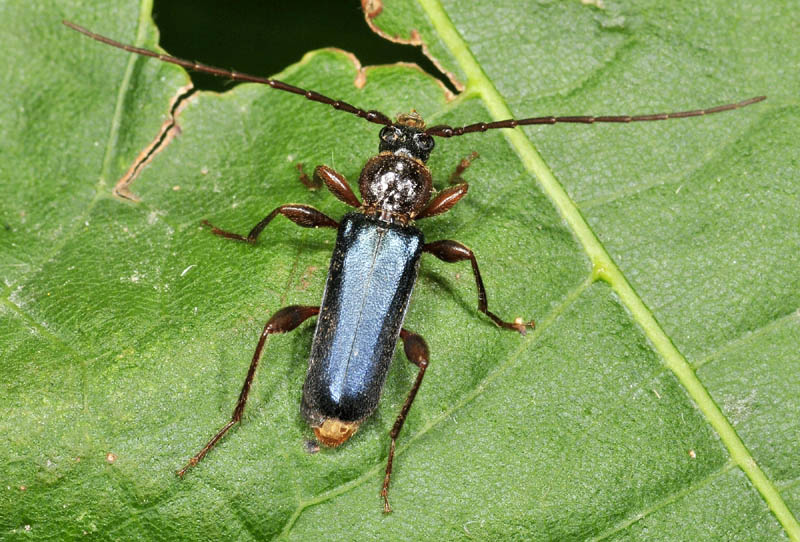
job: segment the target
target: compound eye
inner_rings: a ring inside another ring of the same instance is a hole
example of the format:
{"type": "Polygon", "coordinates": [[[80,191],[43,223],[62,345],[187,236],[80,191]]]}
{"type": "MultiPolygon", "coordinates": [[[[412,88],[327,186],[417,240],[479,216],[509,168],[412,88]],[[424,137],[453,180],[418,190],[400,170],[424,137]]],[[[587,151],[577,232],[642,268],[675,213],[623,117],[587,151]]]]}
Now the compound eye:
{"type": "Polygon", "coordinates": [[[418,145],[421,150],[428,152],[432,150],[434,146],[434,140],[432,137],[425,134],[420,134],[417,140],[418,145]]]}
{"type": "Polygon", "coordinates": [[[395,143],[399,140],[400,136],[400,132],[396,127],[392,126],[386,126],[381,130],[380,135],[381,140],[390,145],[395,143]]]}

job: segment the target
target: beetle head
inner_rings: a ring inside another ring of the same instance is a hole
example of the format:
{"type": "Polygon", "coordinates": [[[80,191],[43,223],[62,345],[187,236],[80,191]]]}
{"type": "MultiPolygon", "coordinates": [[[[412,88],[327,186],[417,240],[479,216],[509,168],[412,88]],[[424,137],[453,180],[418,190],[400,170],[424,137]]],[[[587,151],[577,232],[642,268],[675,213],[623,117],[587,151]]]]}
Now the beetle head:
{"type": "Polygon", "coordinates": [[[381,152],[388,151],[398,155],[403,155],[418,159],[423,163],[427,161],[434,146],[434,138],[424,132],[424,122],[421,116],[415,112],[410,113],[398,115],[396,122],[383,128],[380,133],[380,141],[379,148],[381,152]]]}

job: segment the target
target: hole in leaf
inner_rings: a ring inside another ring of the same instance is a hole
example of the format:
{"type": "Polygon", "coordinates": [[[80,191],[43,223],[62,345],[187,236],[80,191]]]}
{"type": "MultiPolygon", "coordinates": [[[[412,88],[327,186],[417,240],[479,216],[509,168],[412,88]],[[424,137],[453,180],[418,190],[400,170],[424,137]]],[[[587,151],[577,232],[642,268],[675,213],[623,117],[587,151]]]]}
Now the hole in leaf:
{"type": "MultiPolygon", "coordinates": [[[[389,42],[372,32],[366,23],[358,1],[346,2],[330,2],[315,0],[298,3],[276,3],[259,0],[241,0],[231,3],[223,3],[216,0],[154,0],[153,16],[161,32],[160,45],[172,55],[256,75],[269,76],[277,73],[298,60],[308,51],[326,47],[336,47],[354,53],[363,66],[401,62],[415,62],[427,72],[443,81],[451,91],[455,92],[448,80],[423,54],[419,47],[389,42]]],[[[190,72],[195,87],[200,90],[226,91],[233,83],[208,75],[190,72]]]]}

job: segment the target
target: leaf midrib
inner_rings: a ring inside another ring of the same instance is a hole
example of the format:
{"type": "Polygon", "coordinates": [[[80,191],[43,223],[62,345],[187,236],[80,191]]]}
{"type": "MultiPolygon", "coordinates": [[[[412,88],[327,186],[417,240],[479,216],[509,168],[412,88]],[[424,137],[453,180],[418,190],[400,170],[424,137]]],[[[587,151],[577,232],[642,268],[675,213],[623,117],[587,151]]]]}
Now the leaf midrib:
{"type": "MultiPolygon", "coordinates": [[[[773,483],[765,474],[747,449],[730,422],[715,403],[687,360],[672,342],[639,295],[635,291],[583,217],[579,209],[556,179],[552,171],[521,129],[503,130],[509,142],[519,155],[524,167],[537,179],[541,188],[570,228],[592,262],[594,280],[604,280],[615,291],[664,361],[665,365],[672,371],[726,446],[734,462],[748,477],[783,527],[791,540],[800,541],[800,525],[789,509],[773,483]]],[[[468,77],[464,95],[478,96],[484,103],[494,121],[513,117],[508,105],[481,67],[447,15],[439,0],[418,0],[437,33],[468,77]]]]}

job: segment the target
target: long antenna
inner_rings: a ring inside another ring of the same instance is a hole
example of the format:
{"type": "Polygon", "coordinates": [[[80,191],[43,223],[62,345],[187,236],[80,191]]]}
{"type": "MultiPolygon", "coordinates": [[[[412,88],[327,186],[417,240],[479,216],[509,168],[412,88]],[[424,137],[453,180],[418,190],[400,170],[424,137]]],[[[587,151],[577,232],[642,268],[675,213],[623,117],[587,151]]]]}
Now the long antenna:
{"type": "Polygon", "coordinates": [[[488,130],[530,125],[552,125],[558,123],[578,123],[582,124],[605,123],[623,123],[664,120],[707,115],[742,108],[765,100],[767,96],[757,96],[740,102],[726,104],[704,109],[676,112],[640,115],[592,116],[548,116],[519,119],[509,119],[500,121],[475,123],[461,127],[453,127],[446,125],[438,125],[424,130],[427,135],[449,138],[475,132],[483,132],[488,130]]]}
{"type": "Polygon", "coordinates": [[[379,111],[372,110],[366,111],[343,101],[333,99],[313,91],[303,89],[278,80],[260,77],[224,69],[155,52],[147,49],[125,44],[95,33],[70,21],[64,20],[61,22],[68,27],[98,41],[126,51],[153,58],[169,63],[176,64],[190,70],[206,73],[222,78],[226,78],[236,81],[250,82],[268,85],[272,88],[303,96],[309,100],[329,105],[335,109],[353,114],[370,122],[383,125],[392,125],[392,120],[379,111]]]}
{"type": "MultiPolygon", "coordinates": [[[[176,64],[187,69],[237,81],[265,84],[272,88],[303,96],[309,100],[329,105],[335,109],[353,114],[370,122],[383,125],[393,125],[392,120],[384,114],[375,110],[363,110],[343,101],[333,99],[313,91],[307,90],[276,80],[224,69],[159,53],[146,49],[122,43],[92,32],[87,29],[69,21],[63,20],[63,24],[95,40],[132,53],[155,58],[164,62],[176,64]]],[[[460,127],[454,127],[447,125],[437,125],[424,130],[427,135],[447,138],[477,132],[484,132],[488,130],[530,125],[550,125],[558,123],[578,123],[582,124],[605,123],[624,123],[673,119],[708,115],[741,108],[766,100],[766,96],[758,96],[735,103],[726,104],[704,109],[677,112],[639,115],[593,116],[547,116],[476,123],[460,127]]]]}

